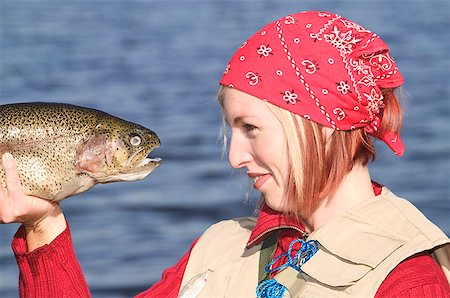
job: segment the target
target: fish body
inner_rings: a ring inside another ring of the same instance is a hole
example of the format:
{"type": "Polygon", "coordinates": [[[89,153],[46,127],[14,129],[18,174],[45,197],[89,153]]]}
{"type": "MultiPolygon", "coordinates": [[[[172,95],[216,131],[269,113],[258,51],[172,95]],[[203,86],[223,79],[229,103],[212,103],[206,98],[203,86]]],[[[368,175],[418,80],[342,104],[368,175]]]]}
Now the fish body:
{"type": "MultiPolygon", "coordinates": [[[[70,196],[86,191],[96,184],[120,181],[132,181],[142,179],[160,165],[161,159],[157,158],[153,159],[147,156],[155,148],[160,146],[160,140],[154,132],[140,125],[119,118],[95,109],[60,103],[36,103],[19,103],[0,105],[0,155],[8,151],[14,156],[25,193],[53,201],[58,202],[70,196]]],[[[5,174],[1,164],[0,171],[1,184],[5,189],[5,174]]]]}

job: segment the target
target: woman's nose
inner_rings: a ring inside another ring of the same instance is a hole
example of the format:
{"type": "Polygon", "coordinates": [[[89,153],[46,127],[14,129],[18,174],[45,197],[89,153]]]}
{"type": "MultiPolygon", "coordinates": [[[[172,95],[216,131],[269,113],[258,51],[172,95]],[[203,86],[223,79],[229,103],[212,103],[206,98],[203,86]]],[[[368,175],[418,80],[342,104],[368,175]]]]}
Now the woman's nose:
{"type": "Polygon", "coordinates": [[[246,166],[252,159],[252,157],[249,144],[241,137],[232,134],[230,142],[229,153],[229,160],[230,164],[233,168],[238,169],[246,166]]]}

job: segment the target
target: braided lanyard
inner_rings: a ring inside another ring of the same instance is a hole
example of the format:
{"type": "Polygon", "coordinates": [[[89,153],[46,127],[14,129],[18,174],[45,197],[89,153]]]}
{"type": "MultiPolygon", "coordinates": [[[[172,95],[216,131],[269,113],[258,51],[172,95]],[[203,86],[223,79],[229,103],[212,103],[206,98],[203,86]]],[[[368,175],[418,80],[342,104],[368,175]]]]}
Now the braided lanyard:
{"type": "MultiPolygon", "coordinates": [[[[301,272],[301,266],[311,258],[319,249],[318,242],[315,240],[304,241],[304,240],[298,238],[293,240],[290,244],[287,253],[281,254],[266,266],[265,269],[269,276],[272,273],[280,271],[287,267],[291,267],[297,271],[301,272]],[[281,265],[277,267],[273,268],[273,266],[277,261],[283,257],[287,257],[287,261],[281,265]],[[292,252],[293,248],[296,243],[300,243],[302,245],[293,257],[292,252]]],[[[286,291],[286,287],[281,284],[276,280],[274,278],[270,279],[262,280],[258,285],[256,289],[256,294],[258,298],[282,298],[286,291]]]]}

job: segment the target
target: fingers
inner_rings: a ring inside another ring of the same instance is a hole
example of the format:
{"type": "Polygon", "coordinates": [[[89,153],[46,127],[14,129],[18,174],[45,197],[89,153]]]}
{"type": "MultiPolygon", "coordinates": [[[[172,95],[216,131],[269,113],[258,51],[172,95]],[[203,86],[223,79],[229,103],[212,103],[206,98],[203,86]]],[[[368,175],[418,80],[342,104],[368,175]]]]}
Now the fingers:
{"type": "Polygon", "coordinates": [[[19,174],[18,174],[15,161],[13,157],[10,153],[4,153],[2,156],[2,164],[5,175],[6,189],[1,188],[0,193],[0,223],[8,223],[16,221],[17,217],[17,211],[20,211],[20,206],[25,196],[22,189],[19,174]]]}
{"type": "MultiPolygon", "coordinates": [[[[2,187],[0,189],[0,223],[7,223],[12,222],[13,218],[11,215],[10,210],[10,201],[6,193],[7,190],[2,187]]],[[[7,153],[6,153],[2,155],[2,166],[6,176],[6,170],[7,168],[11,168],[11,154],[7,153]]],[[[6,177],[5,180],[6,182],[6,177]]]]}
{"type": "Polygon", "coordinates": [[[0,223],[20,222],[27,226],[35,227],[46,218],[50,216],[57,206],[46,200],[37,197],[25,195],[21,183],[15,160],[10,153],[6,153],[1,156],[5,177],[6,190],[0,189],[0,223]]]}
{"type": "Polygon", "coordinates": [[[5,173],[6,179],[5,177],[8,196],[11,197],[16,197],[20,195],[23,195],[23,192],[18,171],[17,170],[16,163],[13,157],[10,153],[7,152],[3,154],[2,159],[3,166],[5,173]]]}

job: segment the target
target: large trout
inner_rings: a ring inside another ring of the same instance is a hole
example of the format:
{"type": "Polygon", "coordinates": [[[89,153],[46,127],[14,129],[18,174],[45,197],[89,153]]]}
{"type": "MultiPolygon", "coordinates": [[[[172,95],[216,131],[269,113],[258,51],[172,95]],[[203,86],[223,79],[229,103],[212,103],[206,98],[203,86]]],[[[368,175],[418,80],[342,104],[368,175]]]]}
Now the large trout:
{"type": "MultiPolygon", "coordinates": [[[[68,197],[85,191],[99,183],[106,183],[118,181],[132,181],[144,178],[162,163],[160,158],[149,158],[148,155],[155,147],[159,147],[160,141],[155,133],[144,127],[113,116],[99,110],[67,104],[53,103],[18,103],[14,104],[0,105],[0,156],[5,152],[11,152],[17,162],[17,166],[25,193],[58,202],[68,197]]],[[[0,164],[1,185],[5,188],[5,173],[0,164]]]]}

